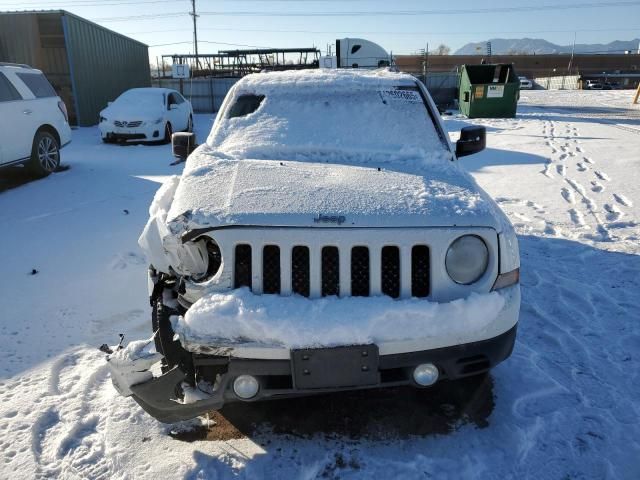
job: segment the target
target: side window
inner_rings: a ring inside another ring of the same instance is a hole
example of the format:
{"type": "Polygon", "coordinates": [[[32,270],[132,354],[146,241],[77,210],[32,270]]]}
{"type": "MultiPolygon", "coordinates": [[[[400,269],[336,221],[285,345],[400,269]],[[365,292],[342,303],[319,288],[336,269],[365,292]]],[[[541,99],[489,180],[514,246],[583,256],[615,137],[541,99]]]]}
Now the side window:
{"type": "Polygon", "coordinates": [[[44,75],[40,73],[15,73],[26,85],[36,98],[55,97],[57,94],[44,75]]]}
{"type": "Polygon", "coordinates": [[[176,100],[176,96],[174,93],[170,93],[168,96],[168,102],[167,100],[168,109],[169,109],[171,105],[179,103],[176,100]]]}
{"type": "Polygon", "coordinates": [[[0,102],[6,102],[10,101],[21,100],[22,98],[16,89],[6,77],[3,73],[0,73],[0,102]]]}
{"type": "Polygon", "coordinates": [[[229,111],[228,118],[232,118],[245,116],[256,111],[264,99],[264,95],[242,95],[237,98],[236,102],[232,105],[229,111]]]}

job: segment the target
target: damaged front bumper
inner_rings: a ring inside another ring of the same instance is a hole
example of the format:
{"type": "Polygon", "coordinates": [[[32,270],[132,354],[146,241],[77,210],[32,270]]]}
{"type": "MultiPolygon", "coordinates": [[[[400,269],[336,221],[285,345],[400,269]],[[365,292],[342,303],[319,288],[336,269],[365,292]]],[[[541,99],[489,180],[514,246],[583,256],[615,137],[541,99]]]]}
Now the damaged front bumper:
{"type": "Polygon", "coordinates": [[[241,375],[251,375],[258,380],[260,387],[256,395],[248,401],[253,401],[359,389],[386,387],[415,384],[412,373],[416,366],[427,363],[436,365],[440,374],[438,378],[451,380],[486,372],[510,356],[516,337],[517,323],[504,333],[489,339],[464,344],[428,350],[378,356],[375,360],[375,371],[367,373],[367,384],[335,387],[317,386],[322,384],[329,385],[336,377],[336,369],[323,369],[313,388],[299,384],[300,370],[295,364],[294,358],[296,350],[292,351],[291,359],[250,359],[209,355],[193,354],[193,361],[195,369],[224,368],[224,373],[218,376],[214,390],[205,398],[189,404],[177,399],[178,387],[189,381],[187,373],[177,366],[162,375],[154,377],[149,370],[151,357],[123,362],[114,362],[109,359],[114,385],[125,396],[130,395],[147,412],[161,422],[172,423],[193,418],[209,411],[221,409],[225,403],[242,400],[233,392],[233,381],[241,375]]]}

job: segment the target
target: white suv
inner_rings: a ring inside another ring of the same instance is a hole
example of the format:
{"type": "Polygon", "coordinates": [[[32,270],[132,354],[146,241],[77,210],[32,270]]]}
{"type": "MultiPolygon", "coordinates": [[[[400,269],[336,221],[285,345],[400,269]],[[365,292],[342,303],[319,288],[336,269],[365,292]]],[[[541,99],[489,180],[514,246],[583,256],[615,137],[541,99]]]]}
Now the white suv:
{"type": "Polygon", "coordinates": [[[429,93],[413,76],[383,70],[338,69],[262,73],[243,77],[228,93],[207,141],[189,156],[182,176],[170,179],[158,192],[150,209],[151,217],[139,241],[151,263],[149,281],[155,351],[146,350],[144,340],[114,352],[106,345],[114,384],[123,395],[131,395],[148,412],[165,423],[190,418],[233,401],[251,401],[344,390],[402,385],[426,387],[438,381],[485,373],[510,355],[515,341],[520,302],[518,245],[514,229],[498,206],[459,165],[459,158],[484,149],[485,128],[477,125],[464,128],[455,146],[451,144],[429,93]],[[148,368],[161,361],[161,369],[148,368]]]}
{"type": "Polygon", "coordinates": [[[0,167],[23,164],[38,176],[45,176],[56,170],[60,163],[60,148],[71,141],[71,134],[66,107],[42,72],[27,65],[0,63],[0,167]]]}

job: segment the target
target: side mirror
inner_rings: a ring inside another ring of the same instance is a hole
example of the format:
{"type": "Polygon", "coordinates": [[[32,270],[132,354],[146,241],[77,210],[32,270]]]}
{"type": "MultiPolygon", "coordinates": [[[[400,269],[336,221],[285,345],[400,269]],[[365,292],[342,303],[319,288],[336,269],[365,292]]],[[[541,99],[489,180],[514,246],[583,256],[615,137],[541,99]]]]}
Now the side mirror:
{"type": "Polygon", "coordinates": [[[170,104],[169,106],[169,110],[174,110],[178,109],[178,105],[176,104],[170,104]]]}
{"type": "Polygon", "coordinates": [[[195,133],[191,132],[177,132],[172,134],[172,148],[173,156],[180,159],[176,162],[185,161],[197,146],[195,133]]]}
{"type": "Polygon", "coordinates": [[[486,143],[486,129],[482,126],[472,126],[468,127],[465,127],[461,129],[460,139],[456,143],[456,157],[461,157],[477,153],[485,149],[486,143]]]}

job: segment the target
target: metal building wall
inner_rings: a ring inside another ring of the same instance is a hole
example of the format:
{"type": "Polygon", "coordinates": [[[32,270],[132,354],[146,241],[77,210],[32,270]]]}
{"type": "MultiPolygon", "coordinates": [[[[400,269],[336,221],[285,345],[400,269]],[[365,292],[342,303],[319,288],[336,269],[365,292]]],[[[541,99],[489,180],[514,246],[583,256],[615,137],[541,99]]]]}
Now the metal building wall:
{"type": "Polygon", "coordinates": [[[98,123],[100,111],[120,94],[129,88],[150,86],[150,72],[147,45],[111,31],[67,12],[62,12],[62,23],[65,35],[66,48],[74,94],[75,109],[78,113],[78,124],[82,126],[94,125],[98,123]]]}
{"type": "Polygon", "coordinates": [[[61,20],[61,12],[57,11],[49,13],[0,13],[0,61],[27,64],[44,72],[58,94],[63,100],[67,106],[71,122],[74,123],[75,114],[72,88],[61,20]]]}
{"type": "MultiPolygon", "coordinates": [[[[231,87],[240,79],[237,78],[197,78],[193,79],[187,79],[183,81],[182,93],[192,104],[195,113],[210,113],[217,112],[231,87]]],[[[180,79],[153,79],[152,84],[155,87],[169,88],[180,91],[180,79]]]]}
{"type": "Polygon", "coordinates": [[[35,66],[36,60],[36,48],[39,43],[39,35],[36,15],[22,15],[6,14],[4,13],[0,15],[0,61],[16,63],[23,63],[35,66]]]}

